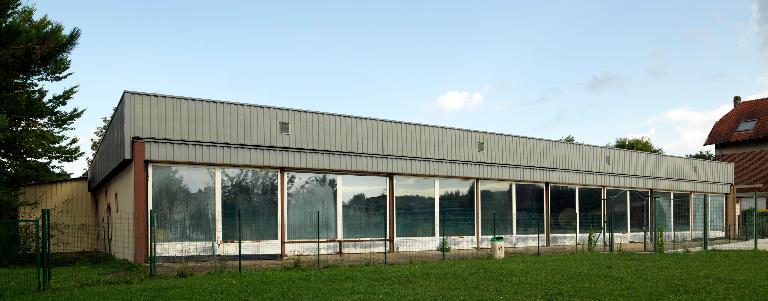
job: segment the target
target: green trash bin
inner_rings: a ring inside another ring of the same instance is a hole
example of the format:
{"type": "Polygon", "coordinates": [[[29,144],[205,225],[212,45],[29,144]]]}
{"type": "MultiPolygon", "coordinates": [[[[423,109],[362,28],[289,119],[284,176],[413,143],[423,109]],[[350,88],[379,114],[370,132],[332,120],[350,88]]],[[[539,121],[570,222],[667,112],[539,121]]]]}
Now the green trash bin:
{"type": "Polygon", "coordinates": [[[491,245],[491,251],[493,258],[498,259],[504,258],[505,252],[505,245],[503,237],[497,236],[495,236],[490,239],[491,245]]]}

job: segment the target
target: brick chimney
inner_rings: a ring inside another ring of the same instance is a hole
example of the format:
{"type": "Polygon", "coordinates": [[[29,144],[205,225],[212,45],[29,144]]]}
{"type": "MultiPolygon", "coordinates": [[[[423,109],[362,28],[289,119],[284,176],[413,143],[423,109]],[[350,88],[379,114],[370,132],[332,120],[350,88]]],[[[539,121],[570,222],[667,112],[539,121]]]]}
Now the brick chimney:
{"type": "Polygon", "coordinates": [[[734,96],[733,101],[733,103],[734,107],[735,107],[741,103],[741,101],[742,101],[740,96],[734,96]]]}

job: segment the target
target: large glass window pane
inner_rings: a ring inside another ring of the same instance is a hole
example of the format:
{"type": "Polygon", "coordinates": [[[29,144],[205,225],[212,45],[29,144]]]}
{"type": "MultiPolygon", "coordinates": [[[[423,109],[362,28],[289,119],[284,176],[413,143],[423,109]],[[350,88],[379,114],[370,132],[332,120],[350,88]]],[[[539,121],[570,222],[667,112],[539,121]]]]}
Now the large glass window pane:
{"type": "Polygon", "coordinates": [[[725,211],[725,195],[709,195],[709,206],[710,216],[709,214],[710,231],[725,231],[725,223],[724,219],[725,211]]]}
{"type": "Polygon", "coordinates": [[[648,191],[634,190],[629,190],[630,204],[630,232],[643,232],[644,228],[648,228],[647,224],[648,218],[648,205],[649,193],[648,191]]]}
{"type": "MultiPolygon", "coordinates": [[[[606,200],[605,207],[607,214],[606,216],[613,216],[612,220],[614,233],[627,233],[628,228],[627,211],[627,190],[619,189],[607,189],[606,194],[606,200]]],[[[609,218],[607,227],[611,227],[611,221],[609,218]]],[[[610,232],[610,229],[606,229],[606,232],[610,232]]]]}
{"type": "Polygon", "coordinates": [[[509,182],[480,181],[481,193],[481,231],[482,235],[509,235],[513,234],[512,202],[513,184],[509,182]]]}
{"type": "Polygon", "coordinates": [[[343,175],[341,183],[342,196],[343,234],[343,238],[381,238],[386,237],[387,221],[386,222],[387,212],[387,177],[343,175]]]}
{"type": "Polygon", "coordinates": [[[214,177],[215,170],[211,168],[176,166],[162,166],[152,165],[152,206],[156,216],[157,238],[159,242],[186,242],[211,241],[215,239],[214,204],[215,192],[214,177]]]}
{"type": "Polygon", "coordinates": [[[654,192],[655,204],[654,202],[655,214],[656,231],[662,230],[666,233],[668,233],[672,230],[671,225],[671,192],[654,192]]]}
{"type": "Polygon", "coordinates": [[[286,178],[287,186],[287,239],[294,240],[316,239],[319,233],[319,239],[332,239],[336,237],[336,208],[337,186],[336,175],[330,174],[298,173],[288,173],[286,178]]]}
{"type": "Polygon", "coordinates": [[[588,233],[591,231],[597,233],[601,232],[601,210],[602,188],[594,188],[580,187],[578,190],[579,212],[578,219],[579,217],[579,225],[580,233],[588,233]]]}
{"type": "Polygon", "coordinates": [[[703,236],[704,224],[704,204],[706,196],[705,194],[693,194],[692,203],[692,209],[693,219],[692,231],[694,231],[694,237],[699,238],[703,236]]]}
{"type": "Polygon", "coordinates": [[[238,226],[242,226],[242,240],[248,241],[263,240],[278,240],[278,175],[276,171],[266,171],[262,170],[229,168],[221,170],[221,189],[222,235],[223,241],[233,241],[238,240],[238,226]]]}
{"type": "Polygon", "coordinates": [[[674,231],[679,232],[690,231],[690,193],[674,193],[674,202],[673,200],[674,208],[673,212],[674,214],[674,231]]]}
{"type": "Polygon", "coordinates": [[[535,235],[539,233],[545,234],[543,222],[544,218],[544,186],[540,184],[515,184],[516,224],[516,235],[535,235]]]}
{"type": "Polygon", "coordinates": [[[408,177],[396,177],[395,182],[396,232],[396,237],[435,237],[435,179],[408,177]]]}
{"type": "Polygon", "coordinates": [[[576,211],[575,207],[576,195],[576,187],[552,185],[550,190],[551,194],[550,199],[550,225],[552,234],[563,234],[576,233],[576,211]]]}
{"type": "Polygon", "coordinates": [[[469,236],[474,235],[474,206],[475,180],[439,179],[439,201],[440,235],[451,236],[469,236]]]}

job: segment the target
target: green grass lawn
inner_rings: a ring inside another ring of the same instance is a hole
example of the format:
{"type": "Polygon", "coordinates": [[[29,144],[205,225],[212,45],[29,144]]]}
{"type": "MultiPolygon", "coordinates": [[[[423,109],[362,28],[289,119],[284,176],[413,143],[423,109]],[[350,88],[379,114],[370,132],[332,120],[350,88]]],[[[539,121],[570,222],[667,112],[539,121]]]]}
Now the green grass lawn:
{"type": "Polygon", "coordinates": [[[34,269],[0,269],[0,299],[9,300],[40,299],[62,300],[79,299],[123,300],[168,299],[204,299],[219,298],[284,300],[301,299],[321,300],[350,299],[383,299],[390,300],[413,299],[580,299],[731,299],[751,300],[768,298],[768,252],[748,251],[712,251],[707,253],[655,254],[587,254],[509,257],[503,260],[485,259],[378,266],[336,267],[320,269],[294,269],[220,273],[181,278],[172,277],[148,278],[142,268],[125,263],[115,262],[54,268],[52,289],[41,294],[32,291],[34,278],[34,269]]]}

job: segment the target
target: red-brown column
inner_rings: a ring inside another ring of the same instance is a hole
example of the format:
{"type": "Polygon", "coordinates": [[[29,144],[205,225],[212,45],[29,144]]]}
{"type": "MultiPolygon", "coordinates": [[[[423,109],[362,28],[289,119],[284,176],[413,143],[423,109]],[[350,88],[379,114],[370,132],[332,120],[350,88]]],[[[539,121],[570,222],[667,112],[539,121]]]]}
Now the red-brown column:
{"type": "Polygon", "coordinates": [[[132,144],[134,181],[134,231],[135,247],[134,262],[139,263],[144,262],[148,252],[148,211],[147,188],[147,173],[145,165],[145,145],[143,140],[134,140],[132,144]]]}

